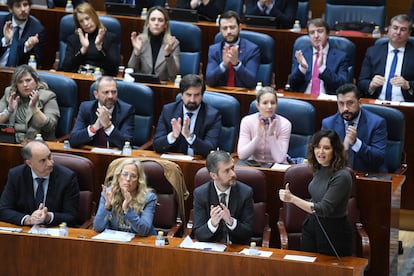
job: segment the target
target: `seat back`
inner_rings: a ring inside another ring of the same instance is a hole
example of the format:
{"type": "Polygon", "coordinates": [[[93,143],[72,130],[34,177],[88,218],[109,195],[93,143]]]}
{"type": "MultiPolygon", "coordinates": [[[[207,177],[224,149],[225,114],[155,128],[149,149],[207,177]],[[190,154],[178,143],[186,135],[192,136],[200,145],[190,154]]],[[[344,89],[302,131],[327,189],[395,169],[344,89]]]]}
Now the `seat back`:
{"type": "MultiPolygon", "coordinates": [[[[336,48],[345,52],[346,53],[350,63],[350,65],[348,68],[348,72],[347,81],[351,83],[353,82],[355,66],[356,47],[354,43],[348,39],[344,37],[334,36],[329,36],[329,47],[336,48]]],[[[292,71],[295,69],[294,66],[297,66],[295,54],[296,50],[302,50],[312,45],[311,44],[310,39],[308,35],[304,35],[299,37],[295,40],[293,48],[292,61],[292,71]]]]}
{"type": "Polygon", "coordinates": [[[52,156],[55,163],[66,167],[70,169],[75,172],[78,178],[79,187],[80,193],[80,197],[78,217],[78,222],[80,226],[89,219],[91,219],[92,215],[94,212],[93,208],[94,206],[93,202],[94,194],[94,164],[88,159],[84,157],[71,154],[53,152],[52,156]]]}
{"type": "Polygon", "coordinates": [[[180,44],[180,73],[183,77],[188,74],[198,74],[200,65],[201,53],[201,45],[202,41],[201,36],[201,32],[200,28],[196,25],[189,23],[171,20],[170,23],[171,34],[179,40],[180,44]]]}
{"type": "MultiPolygon", "coordinates": [[[[251,237],[251,241],[256,241],[257,245],[261,245],[263,235],[264,231],[268,226],[267,209],[266,176],[262,171],[252,168],[236,167],[235,172],[237,176],[237,180],[249,186],[253,189],[254,215],[253,236],[251,237]]],[[[194,188],[195,188],[211,180],[209,173],[205,166],[197,171],[194,178],[194,188]]]]}
{"type": "Polygon", "coordinates": [[[309,9],[309,1],[298,1],[298,8],[296,14],[296,19],[299,20],[302,28],[306,28],[307,26],[308,17],[309,9]]]}
{"type": "Polygon", "coordinates": [[[342,5],[341,1],[327,0],[325,8],[325,19],[332,30],[337,22],[358,22],[362,21],[372,23],[379,26],[382,30],[384,27],[386,10],[385,3],[377,5],[371,5],[369,2],[371,1],[355,1],[351,4],[347,4],[345,1],[342,5]]]}
{"type": "Polygon", "coordinates": [[[386,120],[387,130],[387,139],[386,154],[385,159],[387,168],[389,173],[394,173],[400,168],[403,157],[405,140],[405,118],[404,114],[400,111],[394,108],[385,106],[369,104],[364,104],[363,108],[378,115],[382,117],[386,120]]]}
{"type": "MultiPolygon", "coordinates": [[[[307,158],[308,150],[308,146],[315,129],[316,111],[312,104],[305,101],[287,98],[278,98],[278,101],[276,113],[284,117],[290,121],[292,125],[291,135],[289,145],[288,153],[290,157],[300,157],[307,158]]],[[[250,105],[249,114],[258,112],[256,105],[256,100],[253,100],[250,105]]]]}
{"type": "Polygon", "coordinates": [[[60,75],[52,73],[44,72],[39,72],[39,75],[42,80],[48,84],[50,90],[56,94],[57,102],[59,107],[60,115],[56,129],[55,133],[57,138],[61,137],[70,133],[73,125],[74,119],[76,116],[78,105],[78,88],[76,83],[73,79],[60,75]]]}
{"type": "MultiPolygon", "coordinates": [[[[118,98],[132,105],[135,109],[134,122],[135,126],[133,136],[132,144],[135,146],[141,146],[146,142],[150,140],[151,136],[152,128],[154,117],[154,97],[152,89],[147,86],[141,84],[121,81],[117,79],[118,98]]],[[[97,84],[93,83],[90,88],[90,99],[92,100],[96,99],[93,93],[97,84]]]]}
{"type": "MultiPolygon", "coordinates": [[[[260,48],[260,62],[258,70],[256,77],[256,82],[262,82],[263,86],[267,86],[272,84],[272,79],[274,64],[275,46],[275,42],[272,37],[266,34],[251,31],[241,30],[240,37],[246,39],[255,44],[260,48]]],[[[215,37],[215,42],[217,43],[222,41],[222,37],[221,33],[217,33],[215,37]]]]}
{"type": "MultiPolygon", "coordinates": [[[[67,38],[75,32],[75,27],[74,18],[72,14],[67,14],[61,18],[60,24],[59,37],[59,70],[62,70],[62,65],[64,61],[66,51],[67,43],[67,38]]],[[[100,20],[107,29],[109,31],[115,34],[116,38],[117,46],[119,44],[117,54],[118,52],[120,56],[121,44],[121,29],[120,22],[116,18],[109,16],[102,16],[98,16],[100,20]]]]}
{"type": "Polygon", "coordinates": [[[236,12],[241,16],[243,11],[243,5],[244,1],[242,0],[226,0],[226,3],[224,8],[224,12],[227,11],[232,10],[236,12]]]}

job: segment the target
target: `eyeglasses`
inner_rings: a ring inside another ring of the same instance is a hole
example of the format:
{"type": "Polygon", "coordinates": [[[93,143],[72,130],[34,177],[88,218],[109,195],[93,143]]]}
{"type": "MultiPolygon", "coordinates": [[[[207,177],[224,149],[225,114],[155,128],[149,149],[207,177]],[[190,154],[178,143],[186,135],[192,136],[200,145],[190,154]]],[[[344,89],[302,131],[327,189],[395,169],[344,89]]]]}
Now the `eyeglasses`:
{"type": "Polygon", "coordinates": [[[125,178],[128,178],[128,175],[130,179],[134,180],[138,178],[139,177],[135,174],[134,173],[122,172],[120,175],[125,178]]]}

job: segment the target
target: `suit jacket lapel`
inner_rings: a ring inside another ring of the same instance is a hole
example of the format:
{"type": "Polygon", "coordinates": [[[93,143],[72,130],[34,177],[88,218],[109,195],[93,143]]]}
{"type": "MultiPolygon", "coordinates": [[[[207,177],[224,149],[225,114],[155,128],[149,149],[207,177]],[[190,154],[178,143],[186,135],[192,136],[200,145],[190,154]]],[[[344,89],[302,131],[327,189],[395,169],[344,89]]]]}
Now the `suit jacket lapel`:
{"type": "Polygon", "coordinates": [[[343,120],[340,114],[338,112],[338,116],[336,116],[335,125],[334,130],[335,128],[338,132],[338,135],[341,139],[343,142],[345,135],[345,125],[343,120]]]}

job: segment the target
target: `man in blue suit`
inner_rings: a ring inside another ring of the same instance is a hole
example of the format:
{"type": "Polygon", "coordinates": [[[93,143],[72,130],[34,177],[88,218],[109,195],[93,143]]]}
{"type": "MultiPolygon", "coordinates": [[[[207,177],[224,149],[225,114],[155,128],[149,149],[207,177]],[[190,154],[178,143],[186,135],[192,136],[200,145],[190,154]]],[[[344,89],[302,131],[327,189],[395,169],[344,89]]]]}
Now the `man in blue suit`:
{"type": "Polygon", "coordinates": [[[200,18],[200,20],[215,21],[219,14],[222,14],[224,10],[227,0],[177,0],[176,5],[177,8],[198,10],[197,11],[200,18]]]}
{"type": "Polygon", "coordinates": [[[87,101],[81,103],[75,125],[70,136],[70,143],[74,148],[86,144],[101,147],[115,147],[122,148],[126,141],[132,141],[134,126],[134,118],[135,110],[133,106],[117,98],[117,85],[115,79],[109,76],[104,76],[96,81],[96,86],[94,93],[96,100],[87,101]]]}
{"type": "Polygon", "coordinates": [[[247,185],[238,181],[234,169],[234,164],[232,158],[229,153],[222,151],[214,151],[207,156],[206,162],[206,166],[212,180],[198,187],[194,191],[194,220],[193,233],[195,238],[200,241],[213,242],[220,242],[242,244],[248,244],[253,232],[254,211],[253,206],[253,190],[247,185]]]}
{"type": "Polygon", "coordinates": [[[375,45],[367,49],[364,60],[362,64],[358,85],[365,97],[374,98],[382,100],[403,101],[414,102],[414,62],[414,44],[409,38],[412,27],[412,22],[407,15],[397,15],[392,18],[388,31],[388,40],[375,45]],[[396,64],[394,72],[390,74],[395,54],[396,56],[396,64]],[[387,85],[389,88],[389,96],[387,99],[387,85]]]}
{"type": "Polygon", "coordinates": [[[348,158],[349,166],[358,171],[369,172],[388,172],[386,167],[385,160],[387,133],[386,121],[381,117],[362,108],[362,105],[360,100],[361,96],[357,87],[353,84],[345,84],[337,89],[337,95],[338,113],[322,120],[322,129],[332,129],[336,131],[343,142],[345,150],[348,152],[348,158]]]}
{"type": "Polygon", "coordinates": [[[194,74],[190,74],[183,77],[180,83],[181,100],[167,104],[163,108],[157,126],[153,143],[154,150],[161,153],[170,152],[182,153],[192,155],[198,155],[207,156],[211,150],[217,149],[222,124],[221,121],[221,116],[218,110],[202,102],[202,99],[205,88],[204,82],[200,76],[194,74]]]}
{"type": "Polygon", "coordinates": [[[289,82],[292,91],[299,92],[303,92],[307,94],[314,93],[312,90],[312,78],[316,78],[319,83],[315,92],[317,95],[322,94],[335,94],[336,89],[347,81],[348,68],[351,64],[345,52],[336,48],[330,46],[328,41],[329,33],[329,25],[323,19],[317,18],[308,21],[308,33],[312,46],[295,52],[295,58],[293,61],[292,71],[290,75],[289,82]]]}
{"type": "Polygon", "coordinates": [[[34,55],[38,61],[41,59],[43,52],[42,52],[45,40],[44,26],[35,18],[30,16],[31,4],[31,0],[7,0],[7,3],[10,13],[2,19],[0,23],[3,31],[0,34],[1,43],[0,52],[0,66],[17,66],[28,62],[30,55],[34,55]]]}
{"type": "Polygon", "coordinates": [[[246,9],[246,14],[248,15],[267,16],[276,17],[277,22],[279,27],[289,29],[287,28],[292,28],[296,15],[298,7],[298,0],[247,0],[246,9]]]}
{"type": "Polygon", "coordinates": [[[210,46],[208,54],[208,63],[206,71],[206,83],[211,86],[234,86],[248,88],[254,88],[256,85],[256,77],[260,61],[260,50],[257,45],[239,36],[241,28],[240,23],[240,19],[237,13],[233,11],[227,11],[221,15],[219,25],[223,41],[210,46]]]}

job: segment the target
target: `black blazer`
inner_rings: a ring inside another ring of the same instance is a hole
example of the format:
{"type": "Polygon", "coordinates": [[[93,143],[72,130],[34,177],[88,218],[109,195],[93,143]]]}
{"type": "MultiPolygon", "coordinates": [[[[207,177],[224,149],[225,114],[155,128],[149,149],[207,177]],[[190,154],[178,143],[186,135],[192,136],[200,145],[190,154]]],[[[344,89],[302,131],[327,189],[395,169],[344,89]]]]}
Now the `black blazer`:
{"type": "MultiPolygon", "coordinates": [[[[29,166],[24,164],[10,169],[8,175],[8,179],[0,199],[0,220],[11,223],[19,226],[23,217],[31,214],[39,207],[34,204],[34,194],[32,172],[29,166]]],[[[74,226],[77,222],[77,218],[79,206],[79,187],[77,177],[75,173],[65,167],[58,165],[54,165],[53,171],[50,175],[49,183],[46,198],[45,205],[49,211],[54,213],[54,218],[51,224],[56,225],[65,222],[74,226]]]]}
{"type": "Polygon", "coordinates": [[[295,19],[298,6],[298,0],[276,0],[269,14],[268,15],[262,12],[257,6],[257,0],[247,0],[246,11],[246,15],[250,15],[269,16],[276,17],[277,21],[281,28],[292,28],[295,19]]]}

